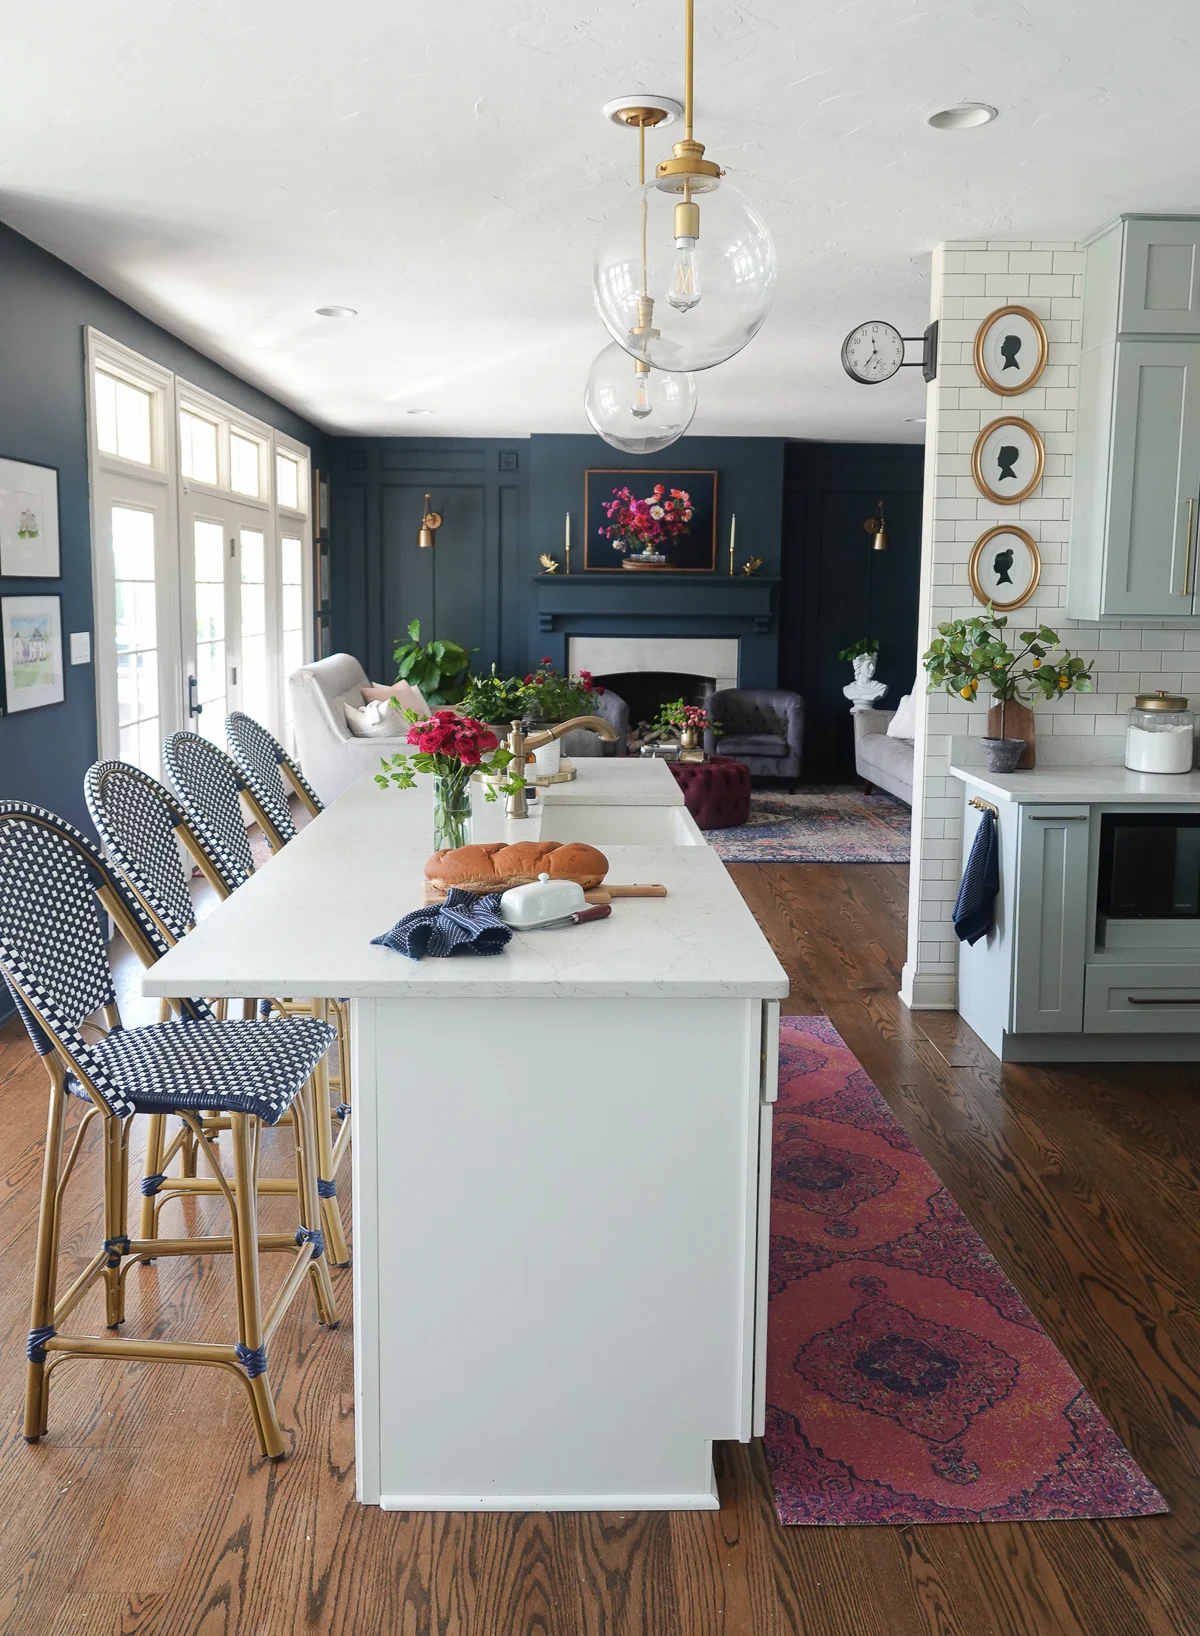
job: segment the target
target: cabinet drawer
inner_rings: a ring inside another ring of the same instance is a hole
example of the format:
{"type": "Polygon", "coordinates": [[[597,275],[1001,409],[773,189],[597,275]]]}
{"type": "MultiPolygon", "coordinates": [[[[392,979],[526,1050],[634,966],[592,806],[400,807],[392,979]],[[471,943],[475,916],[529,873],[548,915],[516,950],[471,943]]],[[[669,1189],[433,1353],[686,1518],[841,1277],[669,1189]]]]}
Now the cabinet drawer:
{"type": "Polygon", "coordinates": [[[1145,965],[1147,964],[1089,964],[1085,980],[1084,1032],[1161,1033],[1200,1033],[1200,964],[1145,965]]]}

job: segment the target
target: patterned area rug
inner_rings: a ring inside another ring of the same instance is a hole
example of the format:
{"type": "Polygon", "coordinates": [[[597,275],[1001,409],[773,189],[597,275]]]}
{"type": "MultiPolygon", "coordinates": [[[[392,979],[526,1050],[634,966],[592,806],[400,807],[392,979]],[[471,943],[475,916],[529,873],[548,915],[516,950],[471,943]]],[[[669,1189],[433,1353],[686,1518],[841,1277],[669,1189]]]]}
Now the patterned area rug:
{"type": "Polygon", "coordinates": [[[910,855],[910,809],[903,803],[880,791],[868,795],[854,789],[818,787],[793,794],[756,792],[752,797],[751,816],[742,827],[704,831],[706,838],[725,862],[790,863],[815,862],[852,863],[906,863],[910,855]]]}
{"type": "Polygon", "coordinates": [[[781,1523],[827,1525],[1010,1521],[1145,1516],[1168,1510],[928,1165],[827,1018],[784,1018],[774,1137],[766,1447],[781,1523]]]}

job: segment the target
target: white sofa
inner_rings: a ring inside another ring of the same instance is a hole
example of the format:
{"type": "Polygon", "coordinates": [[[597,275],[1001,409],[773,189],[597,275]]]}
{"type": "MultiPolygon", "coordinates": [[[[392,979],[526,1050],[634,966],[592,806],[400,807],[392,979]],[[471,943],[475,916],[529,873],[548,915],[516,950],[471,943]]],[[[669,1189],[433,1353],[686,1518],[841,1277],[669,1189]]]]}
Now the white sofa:
{"type": "Polygon", "coordinates": [[[856,769],[869,788],[876,785],[911,806],[913,789],[914,740],[887,736],[887,728],[896,712],[892,710],[873,709],[853,713],[855,739],[856,769]]]}
{"type": "Polygon", "coordinates": [[[404,749],[404,737],[357,737],[351,733],[345,718],[344,704],[363,705],[361,689],[372,684],[357,659],[340,652],[294,671],[288,679],[292,708],[297,758],[304,773],[324,803],[330,803],[366,771],[378,772],[381,757],[404,749]]]}

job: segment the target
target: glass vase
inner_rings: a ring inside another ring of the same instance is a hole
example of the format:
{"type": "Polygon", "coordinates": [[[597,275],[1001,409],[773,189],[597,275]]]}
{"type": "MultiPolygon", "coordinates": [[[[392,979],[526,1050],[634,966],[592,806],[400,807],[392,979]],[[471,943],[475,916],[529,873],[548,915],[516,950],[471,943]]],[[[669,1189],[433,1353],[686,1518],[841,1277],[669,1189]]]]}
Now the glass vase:
{"type": "Polygon", "coordinates": [[[434,851],[456,848],[470,844],[472,809],[470,782],[473,768],[465,766],[453,773],[435,775],[433,781],[434,851]]]}

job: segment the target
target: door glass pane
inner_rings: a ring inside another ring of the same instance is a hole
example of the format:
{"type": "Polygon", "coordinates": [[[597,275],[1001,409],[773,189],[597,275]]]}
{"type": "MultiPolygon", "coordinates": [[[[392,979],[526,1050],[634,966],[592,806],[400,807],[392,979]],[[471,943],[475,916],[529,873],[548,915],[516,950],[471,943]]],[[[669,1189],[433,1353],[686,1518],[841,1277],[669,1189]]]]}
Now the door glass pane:
{"type": "Polygon", "coordinates": [[[180,411],[180,463],[183,476],[197,481],[215,485],[218,481],[217,425],[188,411],[180,411]]]}
{"type": "Polygon", "coordinates": [[[284,535],[280,542],[281,588],[282,595],[281,622],[281,650],[280,655],[285,734],[290,734],[293,715],[288,677],[304,664],[303,599],[303,541],[297,537],[284,535]]]}
{"type": "Polygon", "coordinates": [[[241,709],[269,727],[273,721],[267,663],[265,556],[265,536],[261,531],[243,528],[240,534],[241,562],[241,709]]]}
{"type": "Polygon", "coordinates": [[[291,457],[282,453],[276,453],[276,474],[277,502],[279,506],[294,510],[299,509],[299,471],[298,462],[291,457]]]}
{"type": "Polygon", "coordinates": [[[232,432],[230,439],[231,486],[234,492],[255,497],[259,496],[259,443],[232,432]]]}
{"type": "Polygon", "coordinates": [[[196,698],[203,711],[193,724],[194,729],[222,747],[225,743],[224,722],[226,714],[225,593],[225,537],[223,524],[197,518],[193,524],[193,549],[196,623],[196,698]]]}
{"type": "Polygon", "coordinates": [[[117,661],[117,692],[120,757],[156,777],[160,774],[159,757],[160,727],[158,702],[158,666],[155,576],[155,517],[151,511],[115,504],[110,512],[113,559],[117,661]]]}
{"type": "Polygon", "coordinates": [[[144,464],[151,465],[151,393],[98,369],[94,378],[94,396],[96,415],[97,445],[101,451],[144,464]]]}

